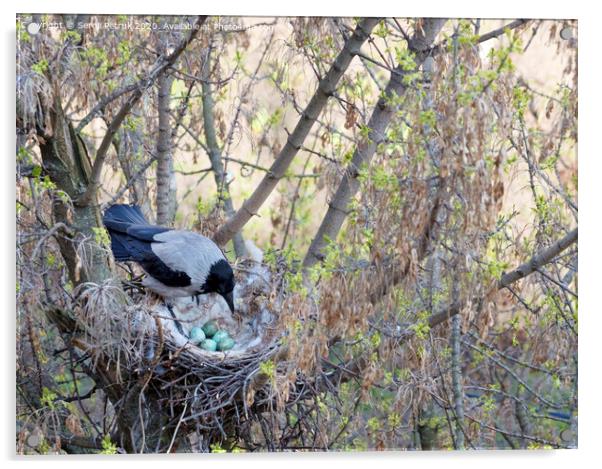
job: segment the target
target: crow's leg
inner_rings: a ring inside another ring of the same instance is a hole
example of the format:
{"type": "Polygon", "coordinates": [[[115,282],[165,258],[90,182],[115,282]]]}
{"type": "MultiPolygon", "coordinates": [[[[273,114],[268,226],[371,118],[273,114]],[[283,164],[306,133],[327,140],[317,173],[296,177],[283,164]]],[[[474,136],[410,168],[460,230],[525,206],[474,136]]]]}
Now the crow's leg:
{"type": "Polygon", "coordinates": [[[174,323],[179,333],[185,337],[187,337],[180,322],[178,321],[172,307],[173,306],[166,301],[164,303],[174,320],[174,323]]]}

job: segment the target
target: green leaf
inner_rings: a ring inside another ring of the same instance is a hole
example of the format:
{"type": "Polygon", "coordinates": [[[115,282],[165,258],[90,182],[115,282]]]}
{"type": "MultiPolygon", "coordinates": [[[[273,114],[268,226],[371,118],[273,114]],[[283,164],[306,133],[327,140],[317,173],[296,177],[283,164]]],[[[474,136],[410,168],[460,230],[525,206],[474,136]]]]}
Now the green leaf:
{"type": "Polygon", "coordinates": [[[106,434],[103,438],[101,443],[102,447],[102,449],[99,454],[117,454],[117,447],[111,440],[110,435],[106,434]]]}

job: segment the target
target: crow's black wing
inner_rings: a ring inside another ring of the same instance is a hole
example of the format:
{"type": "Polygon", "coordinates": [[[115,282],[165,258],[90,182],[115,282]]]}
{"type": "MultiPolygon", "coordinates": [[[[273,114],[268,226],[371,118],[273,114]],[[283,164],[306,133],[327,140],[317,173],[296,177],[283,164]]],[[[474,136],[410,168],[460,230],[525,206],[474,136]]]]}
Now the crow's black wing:
{"type": "MultiPolygon", "coordinates": [[[[108,208],[105,212],[103,218],[103,222],[111,237],[111,247],[116,260],[121,261],[138,261],[143,260],[146,256],[146,252],[150,247],[131,243],[132,239],[128,233],[128,229],[132,227],[150,227],[139,207],[135,205],[117,204],[108,208]]],[[[152,235],[168,230],[167,228],[153,227],[152,233],[146,228],[144,235],[140,237],[140,241],[152,241],[152,235]]]]}
{"type": "Polygon", "coordinates": [[[134,261],[139,262],[146,258],[152,251],[150,245],[155,234],[161,233],[170,230],[167,228],[149,225],[137,225],[127,224],[121,221],[108,220],[105,218],[104,222],[109,232],[111,239],[111,248],[116,260],[121,261],[134,261]]]}
{"type": "Polygon", "coordinates": [[[142,268],[151,276],[167,286],[172,287],[187,287],[191,285],[191,279],[189,275],[184,272],[174,270],[169,267],[156,256],[153,256],[139,262],[142,268]]]}
{"type": "Polygon", "coordinates": [[[183,272],[172,269],[168,266],[156,255],[152,249],[152,242],[128,235],[124,236],[125,245],[129,256],[128,260],[132,260],[136,262],[151,276],[165,285],[172,287],[185,287],[191,285],[191,280],[190,276],[183,272]]]}

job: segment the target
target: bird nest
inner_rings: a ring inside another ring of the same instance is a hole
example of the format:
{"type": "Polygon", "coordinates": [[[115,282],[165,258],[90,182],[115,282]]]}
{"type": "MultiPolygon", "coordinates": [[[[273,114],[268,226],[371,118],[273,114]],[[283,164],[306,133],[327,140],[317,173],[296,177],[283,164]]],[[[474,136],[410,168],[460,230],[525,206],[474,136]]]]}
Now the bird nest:
{"type": "Polygon", "coordinates": [[[270,438],[261,436],[265,426],[273,424],[274,411],[281,417],[292,401],[296,407],[318,405],[310,400],[320,392],[319,388],[311,385],[313,378],[296,365],[299,358],[308,356],[310,351],[302,351],[287,340],[291,325],[287,321],[289,308],[284,300],[286,270],[277,261],[274,270],[255,260],[245,259],[234,266],[236,281],[234,293],[235,313],[231,313],[223,298],[213,293],[197,298],[184,298],[170,302],[171,312],[164,300],[154,296],[134,282],[126,282],[125,288],[112,279],[102,284],[81,284],[72,296],[77,299],[70,311],[75,315],[74,324],[64,327],[73,331],[71,342],[86,352],[96,370],[109,378],[108,392],[115,390],[111,398],[117,413],[134,413],[133,426],[142,426],[145,443],[136,445],[135,451],[175,451],[174,441],[182,442],[181,435],[187,435],[194,451],[210,451],[212,445],[236,441],[249,450],[266,445],[270,438]],[[230,350],[212,352],[203,349],[189,339],[190,329],[204,325],[213,320],[234,339],[236,345],[230,350]],[[159,428],[161,435],[152,435],[149,428],[159,428]],[[162,419],[158,425],[148,425],[158,418],[162,419]],[[166,442],[165,436],[175,435],[166,442]]]}
{"type": "Polygon", "coordinates": [[[139,298],[140,302],[130,308],[129,325],[131,329],[127,336],[136,338],[130,343],[130,364],[135,364],[133,371],[145,384],[146,392],[152,393],[167,413],[171,424],[177,425],[179,431],[192,430],[205,435],[205,441],[222,441],[244,430],[246,422],[250,422],[252,414],[273,397],[268,374],[262,364],[277,361],[281,348],[279,344],[281,334],[273,304],[277,301],[273,288],[272,273],[261,263],[246,259],[235,267],[236,283],[234,292],[235,313],[231,312],[223,299],[216,294],[204,295],[198,298],[181,298],[166,305],[163,300],[151,299],[146,295],[139,298]],[[220,330],[226,331],[235,342],[234,348],[226,351],[206,351],[189,338],[192,327],[201,327],[209,321],[214,321],[220,330]]]}

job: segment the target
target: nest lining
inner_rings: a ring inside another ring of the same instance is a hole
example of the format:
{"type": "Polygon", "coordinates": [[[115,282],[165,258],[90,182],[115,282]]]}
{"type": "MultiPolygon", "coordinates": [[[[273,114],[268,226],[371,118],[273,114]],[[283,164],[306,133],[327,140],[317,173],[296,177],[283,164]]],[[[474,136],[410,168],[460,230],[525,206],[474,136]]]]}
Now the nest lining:
{"type": "MultiPolygon", "coordinates": [[[[150,315],[160,319],[163,337],[168,348],[177,350],[182,358],[186,357],[191,361],[204,362],[208,361],[217,362],[246,359],[258,355],[263,355],[265,351],[273,346],[277,338],[276,323],[276,316],[270,308],[270,274],[266,267],[256,262],[247,260],[237,270],[237,277],[234,292],[235,314],[231,312],[223,299],[217,294],[202,295],[196,298],[180,298],[170,300],[171,312],[164,302],[157,302],[150,310],[150,315]],[[207,351],[189,341],[189,335],[192,327],[201,327],[209,321],[215,321],[219,329],[227,331],[235,342],[234,347],[227,351],[207,351]],[[177,328],[176,321],[180,324],[184,334],[177,328]]],[[[148,317],[144,328],[149,332],[158,333],[156,321],[148,317]]]]}

